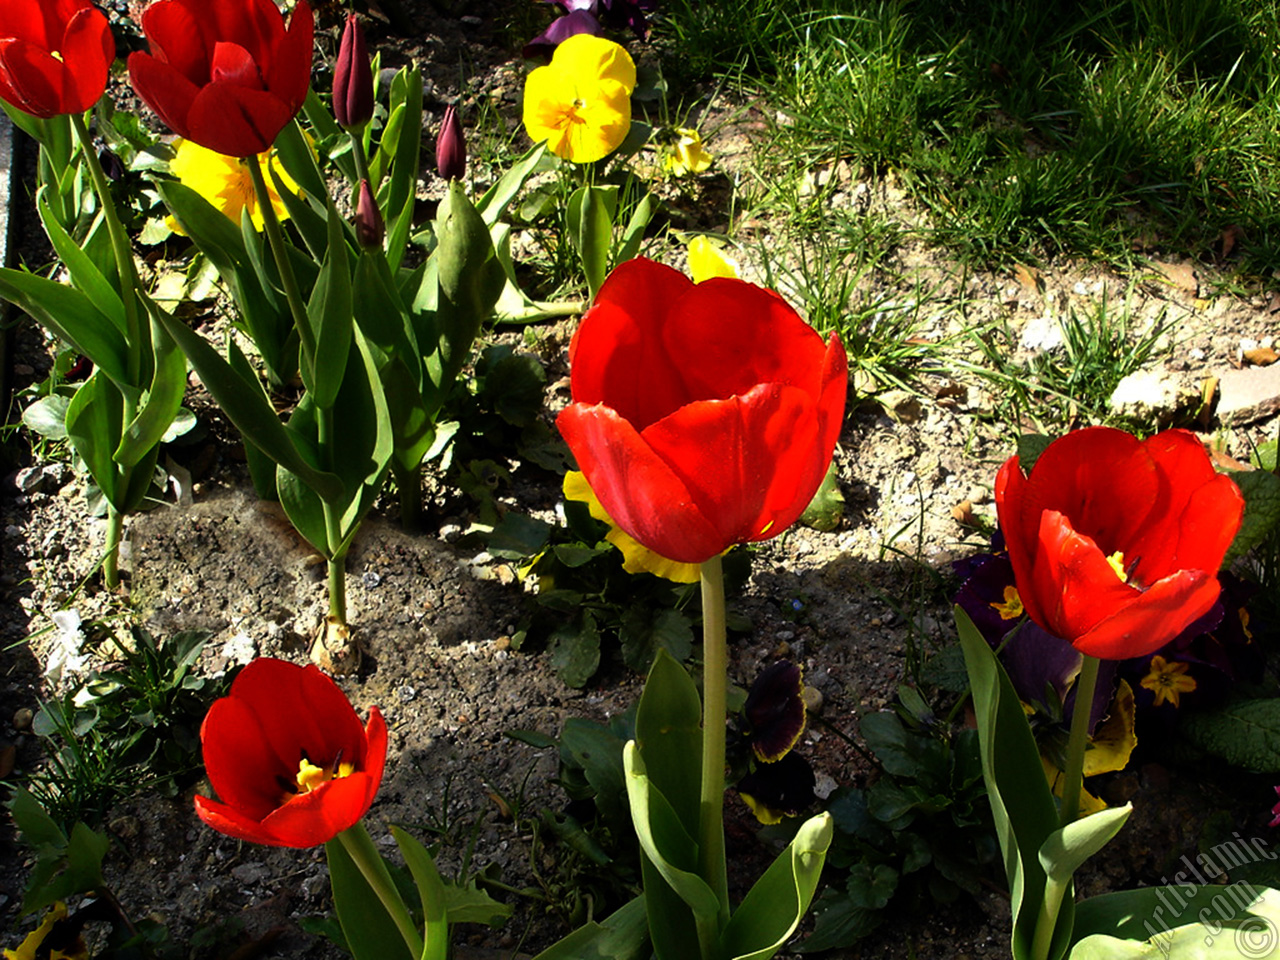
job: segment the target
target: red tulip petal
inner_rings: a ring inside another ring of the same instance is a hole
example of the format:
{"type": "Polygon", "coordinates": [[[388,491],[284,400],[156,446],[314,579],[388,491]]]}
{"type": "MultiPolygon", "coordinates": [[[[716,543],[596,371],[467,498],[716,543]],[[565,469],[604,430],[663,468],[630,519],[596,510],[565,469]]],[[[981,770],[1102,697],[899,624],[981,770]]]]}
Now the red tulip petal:
{"type": "Polygon", "coordinates": [[[1070,433],[1050,444],[1037,459],[1024,494],[1023,511],[1028,531],[1036,530],[1042,510],[1057,510],[1070,517],[1073,529],[1093,539],[1106,554],[1125,549],[1153,512],[1162,484],[1154,462],[1136,438],[1123,431],[1106,427],[1092,427],[1070,433]]]}
{"type": "MultiPolygon", "coordinates": [[[[134,52],[128,57],[128,67],[131,83],[138,95],[157,115],[162,122],[174,132],[185,138],[189,138],[188,114],[200,88],[174,67],[146,53],[134,52]]],[[[148,8],[148,12],[156,7],[164,4],[159,4],[148,8]]]]}
{"type": "Polygon", "coordinates": [[[268,89],[291,107],[295,114],[305,99],[310,82],[313,51],[314,21],[311,10],[305,0],[299,0],[292,13],[287,31],[277,46],[269,63],[263,65],[268,89]]]}
{"type": "Polygon", "coordinates": [[[262,828],[275,838],[279,845],[301,848],[315,846],[326,842],[357,823],[367,811],[377,786],[366,773],[356,772],[349,776],[328,781],[309,793],[300,794],[264,818],[262,828]]]}
{"type": "MultiPolygon", "coordinates": [[[[177,0],[162,0],[147,6],[142,15],[141,24],[152,54],[159,62],[167,64],[193,84],[201,85],[210,79],[210,62],[217,35],[207,36],[208,28],[204,20],[204,12],[220,4],[204,2],[193,10],[177,0]]],[[[142,54],[134,53],[129,58],[130,71],[132,76],[134,59],[142,54]]],[[[140,90],[140,94],[151,103],[147,95],[140,90]]]]}
{"type": "Polygon", "coordinates": [[[0,72],[5,77],[0,89],[5,92],[5,99],[26,112],[45,119],[61,112],[62,92],[66,71],[65,65],[50,55],[48,51],[22,40],[2,40],[0,44],[0,72]]]}
{"type": "Polygon", "coordinates": [[[183,0],[192,5],[205,30],[206,42],[211,45],[214,40],[230,41],[247,49],[263,70],[264,75],[269,71],[274,54],[284,39],[285,29],[283,16],[273,0],[221,0],[211,3],[206,0],[183,0]]]}
{"type": "Polygon", "coordinates": [[[1117,660],[1145,656],[1165,645],[1211,609],[1220,594],[1220,586],[1215,573],[1199,570],[1182,570],[1144,590],[1132,601],[1101,621],[1074,641],[1074,646],[1082,652],[1100,658],[1117,660]]]}
{"type": "Polygon", "coordinates": [[[734,541],[725,541],[695,503],[691,493],[672,468],[657,455],[632,425],[607,406],[575,403],[563,410],[556,421],[559,431],[573,451],[590,486],[613,521],[636,540],[666,558],[687,563],[701,563],[721,552],[734,541]]]}
{"type": "Polygon", "coordinates": [[[670,305],[695,287],[692,281],[674,269],[641,257],[622,263],[609,275],[575,334],[570,351],[572,391],[575,402],[589,405],[605,402],[639,431],[694,399],[688,392],[678,372],[679,362],[667,354],[661,333],[670,305]]]}
{"type": "Polygon", "coordinates": [[[210,783],[220,799],[252,818],[260,819],[280,805],[294,783],[298,768],[297,744],[291,744],[283,755],[274,745],[263,729],[259,715],[251,704],[233,695],[214,701],[201,727],[203,757],[210,783]]]}
{"type": "Polygon", "coordinates": [[[997,475],[994,491],[999,527],[1004,536],[1008,555],[1024,608],[1031,619],[1042,626],[1047,623],[1046,612],[1032,588],[1033,580],[1032,571],[1039,531],[1039,515],[1032,518],[1025,513],[1028,483],[1018,457],[1014,456],[1004,463],[997,475]]]}
{"type": "Polygon", "coordinates": [[[847,356],[843,344],[834,332],[828,340],[819,378],[817,399],[821,428],[821,446],[829,460],[834,450],[843,426],[845,408],[849,385],[847,356]]]}
{"type": "Polygon", "coordinates": [[[1091,629],[1101,620],[1139,596],[1140,591],[1122,582],[1095,541],[1073,529],[1069,519],[1058,511],[1046,510],[1040,516],[1039,538],[1032,568],[1032,592],[1041,606],[1047,621],[1039,625],[1057,636],[1073,641],[1091,629]]]}
{"type": "Polygon", "coordinates": [[[792,524],[805,509],[822,480],[830,453],[821,449],[815,401],[805,390],[768,382],[730,399],[700,401],[686,406],[646,429],[640,436],[664,460],[691,495],[701,514],[715,527],[722,549],[730,544],[771,538],[792,524]]]}
{"type": "Polygon", "coordinates": [[[270,148],[282,128],[292,119],[294,112],[279,98],[267,91],[249,89],[235,84],[211,82],[198,91],[187,115],[188,132],[184,135],[203,146],[228,156],[243,157],[260,153],[270,148]]]}
{"type": "Polygon", "coordinates": [[[195,798],[195,809],[200,819],[209,826],[217,831],[237,839],[269,846],[281,846],[281,842],[259,822],[249,817],[232,807],[197,794],[195,798]]]}
{"type": "Polygon", "coordinates": [[[62,52],[68,78],[63,91],[65,112],[82,112],[91,108],[100,98],[105,90],[111,65],[115,56],[115,46],[107,18],[98,10],[90,8],[79,11],[69,22],[62,45],[62,52]]]}
{"type": "Polygon", "coordinates": [[[284,661],[262,658],[254,661],[238,675],[232,687],[231,696],[247,703],[256,715],[264,733],[274,749],[295,773],[304,751],[310,761],[318,765],[330,764],[342,753],[342,759],[363,768],[367,751],[364,728],[349,701],[333,681],[313,665],[302,667],[284,661]]]}
{"type": "Polygon", "coordinates": [[[219,41],[214,44],[213,54],[210,64],[210,76],[212,82],[233,84],[255,90],[265,90],[266,86],[258,65],[248,51],[238,44],[225,41],[219,41]]]}
{"type": "Polygon", "coordinates": [[[661,332],[668,356],[684,381],[686,395],[696,400],[723,399],[742,394],[762,383],[780,383],[805,389],[816,398],[826,349],[823,339],[776,293],[736,279],[714,278],[698,284],[671,305],[661,332]]]}
{"type": "Polygon", "coordinates": [[[380,785],[383,776],[388,745],[388,729],[378,707],[374,706],[370,708],[369,718],[365,730],[365,737],[367,745],[364,755],[360,760],[360,767],[367,775],[371,783],[371,791],[367,801],[372,804],[373,797],[380,785]]]}

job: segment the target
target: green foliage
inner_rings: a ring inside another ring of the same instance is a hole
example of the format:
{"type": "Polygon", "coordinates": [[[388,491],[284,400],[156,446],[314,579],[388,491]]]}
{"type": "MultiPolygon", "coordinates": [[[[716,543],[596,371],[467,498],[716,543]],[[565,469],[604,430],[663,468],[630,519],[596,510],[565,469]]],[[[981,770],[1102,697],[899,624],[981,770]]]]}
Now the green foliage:
{"type": "Polygon", "coordinates": [[[1232,765],[1261,773],[1280,773],[1280,698],[1235,700],[1215,709],[1183,716],[1179,729],[1193,744],[1224,759],[1232,765]]]}
{"type": "Polygon", "coordinates": [[[921,697],[912,688],[903,688],[897,710],[864,715],[860,728],[863,740],[883,772],[870,788],[840,787],[827,804],[836,828],[828,860],[827,887],[815,903],[815,929],[800,949],[807,953],[849,947],[894,915],[930,910],[933,903],[950,903],[965,893],[976,894],[992,870],[997,853],[978,751],[977,732],[966,729],[954,731],[938,721],[921,697]]]}
{"type": "Polygon", "coordinates": [[[33,730],[49,742],[51,749],[47,765],[31,777],[30,789],[53,819],[67,828],[78,822],[99,823],[112,804],[145,788],[173,797],[196,780],[202,770],[198,730],[210,703],[224,692],[227,681],[207,679],[192,672],[208,636],[201,632],[179,632],[161,644],[140,627],[133,627],[128,644],[113,642],[119,658],[108,670],[93,672],[81,685],[44,704],[34,719],[33,730]]]}

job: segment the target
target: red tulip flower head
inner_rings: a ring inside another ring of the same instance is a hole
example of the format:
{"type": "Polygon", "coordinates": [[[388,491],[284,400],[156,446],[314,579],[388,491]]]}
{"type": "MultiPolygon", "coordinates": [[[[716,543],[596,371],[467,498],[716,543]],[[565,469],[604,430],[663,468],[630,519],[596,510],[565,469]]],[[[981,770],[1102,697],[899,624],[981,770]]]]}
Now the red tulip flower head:
{"type": "Polygon", "coordinates": [[[775,537],[800,517],[824,478],[842,425],[847,383],[847,359],[836,335],[826,342],[775,293],[736,279],[716,278],[697,284],[673,269],[643,258],[619,265],[601,287],[570,346],[572,401],[556,422],[604,510],[623,531],[664,558],[687,563],[702,563],[733,545],[775,537]]]}
{"type": "Polygon", "coordinates": [[[206,824],[227,835],[259,844],[302,848],[320,845],[357,823],[369,809],[381,781],[387,749],[387,727],[377,707],[371,708],[367,726],[362,726],[353,707],[334,682],[313,665],[302,667],[278,659],[260,658],[247,665],[234,680],[229,695],[213,703],[200,731],[208,778],[222,803],[199,795],[195,799],[196,812],[206,824]]]}
{"type": "Polygon", "coordinates": [[[128,61],[131,81],[137,93],[176,134],[227,156],[245,157],[265,152],[301,107],[309,87],[314,19],[306,0],[298,0],[287,28],[274,0],[159,0],[146,8],[140,20],[152,53],[132,52],[128,61]]]}
{"type": "Polygon", "coordinates": [[[370,59],[362,27],[356,14],[349,12],[340,42],[339,51],[334,73],[333,92],[333,106],[335,117],[340,125],[346,128],[358,127],[368,122],[374,114],[374,86],[370,59]]]}
{"type": "Polygon", "coordinates": [[[62,114],[81,113],[91,108],[103,94],[116,50],[106,17],[87,0],[9,0],[0,7],[4,15],[0,30],[0,98],[27,113],[43,119],[62,114]]]}
{"type": "Polygon", "coordinates": [[[1106,659],[1124,659],[1151,654],[1209,611],[1219,596],[1218,569],[1239,528],[1245,504],[1232,479],[1215,472],[1201,443],[1190,431],[1170,430],[1143,441],[1114,428],[1094,427],[1070,433],[1048,445],[1027,477],[1015,455],[1002,466],[995,484],[997,511],[1023,607],[1035,623],[1089,655],[1106,659]]]}

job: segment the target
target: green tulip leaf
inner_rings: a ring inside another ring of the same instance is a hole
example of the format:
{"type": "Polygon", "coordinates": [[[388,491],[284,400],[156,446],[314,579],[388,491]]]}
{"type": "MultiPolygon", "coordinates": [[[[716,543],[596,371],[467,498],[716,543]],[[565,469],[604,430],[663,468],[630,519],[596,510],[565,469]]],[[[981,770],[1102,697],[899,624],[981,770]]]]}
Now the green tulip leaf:
{"type": "Polygon", "coordinates": [[[249,382],[229,363],[220,356],[204,338],[164,311],[156,315],[160,323],[181,348],[204,384],[226,415],[246,439],[286,470],[295,474],[322,497],[337,500],[343,496],[343,481],[333,473],[316,469],[313,465],[315,454],[313,445],[308,445],[297,432],[284,427],[257,381],[249,382]],[[299,448],[299,444],[308,447],[306,456],[299,448]]]}
{"type": "MultiPolygon", "coordinates": [[[[246,460],[256,495],[262,500],[275,501],[279,499],[276,484],[276,463],[248,438],[244,436],[243,441],[246,460]]],[[[244,381],[245,389],[256,389],[263,403],[270,404],[270,400],[256,371],[238,346],[234,337],[228,337],[227,346],[229,365],[244,381]]]]}
{"type": "Polygon", "coordinates": [[[648,225],[657,209],[657,204],[651,193],[646,192],[634,209],[626,227],[623,232],[619,247],[612,259],[613,264],[622,263],[635,257],[638,253],[648,225]]]}
{"type": "Polygon", "coordinates": [[[95,371],[79,388],[69,403],[65,422],[68,439],[108,502],[119,511],[122,501],[119,483],[120,477],[112,455],[119,442],[121,431],[121,398],[111,382],[101,371],[95,371]]]}
{"type": "Polygon", "coordinates": [[[349,949],[355,960],[421,960],[412,956],[393,919],[341,841],[335,838],[325,844],[335,909],[349,949]]]}
{"type": "MultiPolygon", "coordinates": [[[[1046,875],[1036,854],[1059,826],[1054,802],[1042,770],[1040,755],[1016,692],[990,647],[962,608],[955,607],[955,619],[970,681],[978,729],[982,768],[1009,884],[1013,924],[1011,948],[1015,960],[1030,957],[1036,922],[1045,893],[1046,875]]],[[[1061,957],[1066,949],[1073,918],[1072,896],[1069,888],[1057,920],[1049,956],[1061,957]]]]}
{"type": "Polygon", "coordinates": [[[420,72],[415,68],[401,70],[392,81],[390,94],[393,107],[403,105],[403,119],[394,139],[389,143],[385,133],[379,149],[379,158],[388,148],[394,151],[385,197],[379,192],[381,210],[401,211],[414,196],[420,164],[419,157],[421,147],[423,90],[420,72]]]}
{"type": "Polygon", "coordinates": [[[1193,887],[1187,884],[1123,891],[1087,900],[1078,905],[1075,938],[1069,960],[1163,960],[1170,957],[1187,960],[1237,960],[1241,957],[1268,957],[1274,952],[1280,927],[1280,890],[1241,883],[1193,887]]]}
{"type": "MultiPolygon", "coordinates": [[[[126,426],[113,458],[123,467],[134,467],[161,442],[169,430],[179,412],[186,385],[187,363],[185,357],[171,338],[154,318],[150,319],[153,357],[153,373],[150,388],[142,399],[142,407],[126,426]]],[[[159,309],[153,302],[147,302],[148,309],[153,312],[159,309]]]]}
{"type": "Polygon", "coordinates": [[[659,649],[637,707],[636,742],[645,764],[646,774],[675,809],[685,829],[691,836],[697,834],[699,822],[702,743],[701,732],[701,703],[696,686],[685,669],[664,650],[659,649]]]}
{"type": "Polygon", "coordinates": [[[482,325],[492,314],[505,282],[505,274],[495,252],[488,228],[466,195],[463,187],[458,181],[451,181],[448,193],[440,205],[437,226],[439,245],[434,255],[438,272],[439,295],[436,307],[439,341],[438,352],[440,379],[435,381],[442,391],[447,390],[463,367],[482,325]]]}
{"type": "Polygon", "coordinates": [[[301,196],[289,189],[281,179],[274,165],[265,165],[263,170],[280,199],[289,217],[312,258],[319,262],[324,259],[328,250],[328,229],[325,216],[317,211],[310,201],[310,197],[320,204],[332,204],[327,192],[310,193],[308,198],[301,196]]]}
{"type": "MultiPolygon", "coordinates": [[[[328,194],[323,174],[317,162],[315,152],[296,119],[283,127],[274,144],[274,150],[284,168],[302,190],[305,196],[316,198],[319,203],[323,204],[328,194]]],[[[315,94],[308,90],[308,99],[315,94]]],[[[282,200],[288,191],[281,191],[282,200]]],[[[280,191],[280,186],[278,182],[275,187],[280,191]]]]}
{"type": "Polygon", "coordinates": [[[1109,808],[1077,820],[1055,831],[1043,843],[1038,853],[1038,859],[1048,878],[1060,884],[1066,883],[1079,867],[1088,859],[1104,847],[1122,828],[1132,811],[1132,804],[1126,804],[1122,807],[1109,808]]]}
{"type": "Polygon", "coordinates": [[[734,913],[722,936],[720,954],[732,960],[769,960],[793,934],[809,908],[834,832],[831,815],[824,812],[803,823],[792,841],[754,885],[734,913]]]}
{"type": "Polygon", "coordinates": [[[311,358],[310,370],[305,362],[303,368],[304,381],[316,404],[323,409],[333,408],[350,361],[353,324],[351,278],[349,254],[342,234],[341,219],[331,204],[329,211],[327,254],[306,309],[314,338],[315,356],[311,358]]]}
{"type": "MultiPolygon", "coordinates": [[[[317,146],[340,143],[345,147],[349,142],[347,136],[318,95],[314,87],[309,87],[302,108],[302,112],[317,141],[317,146]]],[[[350,150],[336,148],[326,151],[327,156],[339,169],[349,183],[355,183],[357,179],[355,162],[350,150]]],[[[291,169],[287,161],[285,169],[291,169]]]]}
{"type": "Polygon", "coordinates": [[[605,279],[608,269],[613,237],[613,220],[617,206],[617,186],[583,186],[570,195],[567,205],[568,235],[581,259],[590,296],[594,297],[605,279]]]}
{"type": "Polygon", "coordinates": [[[385,260],[379,252],[366,250],[360,253],[352,279],[352,299],[356,324],[370,342],[390,358],[403,358],[406,363],[419,364],[420,353],[412,325],[409,321],[400,294],[393,281],[385,260]]]}
{"type": "Polygon", "coordinates": [[[1272,698],[1232,701],[1214,709],[1188,715],[1180,725],[1180,731],[1195,745],[1226,760],[1231,764],[1261,773],[1280,773],[1280,700],[1272,698]]]}
{"type": "Polygon", "coordinates": [[[448,955],[449,941],[447,903],[447,891],[431,856],[424,846],[416,839],[397,826],[391,826],[390,830],[412,875],[419,894],[424,920],[424,949],[420,960],[444,960],[448,955]]]}
{"type": "Polygon", "coordinates": [[[698,843],[685,828],[673,807],[646,775],[644,762],[635,741],[629,741],[624,748],[624,768],[626,775],[627,791],[634,825],[643,852],[669,886],[688,906],[697,918],[714,921],[719,911],[718,899],[708,884],[697,873],[698,843]]]}
{"type": "Polygon", "coordinates": [[[530,177],[535,173],[545,157],[547,143],[543,140],[534,146],[508,169],[504,175],[476,202],[476,207],[489,227],[495,226],[505,213],[511,203],[524,187],[530,177]]]}
{"type": "Polygon", "coordinates": [[[601,922],[590,921],[537,955],[533,960],[646,960],[649,954],[647,918],[644,897],[636,897],[601,922]]]}
{"type": "Polygon", "coordinates": [[[277,465],[274,481],[274,487],[279,501],[293,527],[318,553],[330,560],[337,554],[336,544],[330,544],[324,512],[324,503],[314,490],[299,476],[281,465],[277,465]]]}
{"type": "MultiPolygon", "coordinates": [[[[89,299],[116,327],[124,337],[128,335],[124,305],[117,288],[103,273],[77,242],[70,237],[50,210],[47,197],[48,186],[40,187],[37,196],[37,208],[41,221],[56,252],[67,268],[73,286],[83,292],[89,299]]],[[[120,278],[113,277],[117,284],[120,278]]]]}
{"type": "Polygon", "coordinates": [[[6,268],[0,270],[0,296],[28,314],[42,326],[86,356],[107,376],[120,385],[128,385],[128,345],[116,324],[100,311],[85,293],[70,286],[25,272],[6,268]]]}

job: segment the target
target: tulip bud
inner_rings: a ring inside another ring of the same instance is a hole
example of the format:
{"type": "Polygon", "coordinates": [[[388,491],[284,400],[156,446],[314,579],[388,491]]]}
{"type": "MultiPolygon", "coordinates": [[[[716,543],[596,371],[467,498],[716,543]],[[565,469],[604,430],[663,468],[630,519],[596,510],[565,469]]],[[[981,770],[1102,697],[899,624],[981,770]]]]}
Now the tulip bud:
{"type": "Polygon", "coordinates": [[[334,77],[333,104],[335,117],[344,128],[358,127],[366,123],[372,118],[374,106],[373,80],[370,61],[362,28],[356,15],[349,13],[341,40],[334,77]]]}
{"type": "Polygon", "coordinates": [[[466,174],[466,148],[464,134],[454,106],[449,104],[446,109],[436,145],[436,156],[437,172],[443,180],[461,180],[466,174]]]}
{"type": "Polygon", "coordinates": [[[385,234],[385,225],[376,200],[370,187],[368,180],[361,180],[355,214],[355,227],[358,241],[363,248],[381,248],[385,234]]]}

